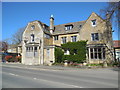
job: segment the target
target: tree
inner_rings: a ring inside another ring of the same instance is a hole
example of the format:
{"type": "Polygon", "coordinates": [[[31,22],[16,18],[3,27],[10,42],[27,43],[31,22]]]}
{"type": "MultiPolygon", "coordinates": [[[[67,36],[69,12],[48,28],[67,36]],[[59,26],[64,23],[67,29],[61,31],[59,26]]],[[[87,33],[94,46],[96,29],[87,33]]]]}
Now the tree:
{"type": "Polygon", "coordinates": [[[21,43],[23,31],[26,29],[24,27],[19,29],[18,30],[14,35],[13,33],[12,40],[13,44],[18,45],[20,43],[21,43]]]}
{"type": "MultiPolygon", "coordinates": [[[[105,7],[105,8],[100,10],[103,17],[104,19],[105,17],[106,21],[107,28],[106,32],[105,32],[108,37],[107,38],[109,41],[113,41],[109,39],[112,37],[112,32],[110,28],[111,28],[111,24],[115,25],[116,29],[116,31],[118,31],[118,32],[115,32],[117,34],[118,33],[118,38],[119,40],[120,38],[120,34],[119,36],[120,30],[119,30],[120,28],[120,2],[116,2],[112,1],[114,2],[109,2],[107,3],[107,7],[105,7]]],[[[113,57],[114,57],[113,54],[113,49],[109,48],[108,49],[113,57]]],[[[114,44],[112,42],[110,43],[114,44]]]]}
{"type": "Polygon", "coordinates": [[[108,18],[109,20],[114,19],[114,20],[117,19],[120,21],[120,14],[119,16],[120,12],[120,2],[108,2],[107,4],[107,8],[106,6],[105,8],[100,10],[100,11],[104,18],[106,18],[106,14],[110,15],[109,16],[108,18]]]}
{"type": "Polygon", "coordinates": [[[8,44],[6,42],[2,41],[0,43],[0,50],[4,52],[7,52],[8,46],[8,44]]]}

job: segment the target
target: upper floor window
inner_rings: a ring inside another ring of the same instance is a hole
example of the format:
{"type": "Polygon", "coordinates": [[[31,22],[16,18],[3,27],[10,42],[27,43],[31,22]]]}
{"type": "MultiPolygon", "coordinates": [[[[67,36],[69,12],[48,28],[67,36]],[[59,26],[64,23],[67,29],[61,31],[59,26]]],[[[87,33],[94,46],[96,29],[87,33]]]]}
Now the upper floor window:
{"type": "Polygon", "coordinates": [[[99,40],[99,36],[98,33],[92,33],[91,35],[92,41],[98,41],[99,40]]]}
{"type": "Polygon", "coordinates": [[[37,52],[37,47],[34,47],[34,51],[37,52]]]}
{"type": "Polygon", "coordinates": [[[34,34],[31,34],[31,42],[34,42],[34,34]]]}
{"type": "Polygon", "coordinates": [[[83,27],[81,26],[83,25],[79,25],[79,28],[83,27]]]}
{"type": "Polygon", "coordinates": [[[31,30],[34,30],[35,28],[35,26],[33,24],[31,27],[31,30]]]}
{"type": "Polygon", "coordinates": [[[43,36],[48,39],[50,38],[50,35],[46,34],[43,36]]]}
{"type": "Polygon", "coordinates": [[[66,42],[66,37],[62,37],[62,44],[65,44],[66,42]]]}
{"type": "Polygon", "coordinates": [[[58,40],[58,35],[56,35],[55,37],[54,35],[54,40],[58,40]]]}
{"type": "Polygon", "coordinates": [[[50,49],[47,49],[47,55],[48,57],[50,53],[50,49]]]}
{"type": "Polygon", "coordinates": [[[65,30],[71,30],[73,27],[73,25],[65,25],[65,30]]]}
{"type": "Polygon", "coordinates": [[[71,36],[71,42],[76,42],[77,40],[77,36],[71,36]]]}
{"type": "Polygon", "coordinates": [[[96,19],[92,20],[91,19],[92,25],[92,26],[96,26],[96,19]]]}

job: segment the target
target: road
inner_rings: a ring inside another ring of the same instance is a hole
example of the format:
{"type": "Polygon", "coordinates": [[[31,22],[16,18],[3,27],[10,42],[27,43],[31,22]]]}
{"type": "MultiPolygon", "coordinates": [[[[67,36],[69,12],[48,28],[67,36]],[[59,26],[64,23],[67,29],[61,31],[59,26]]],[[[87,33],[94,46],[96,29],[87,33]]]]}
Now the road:
{"type": "Polygon", "coordinates": [[[21,67],[20,68],[16,67],[11,67],[15,65],[3,65],[2,68],[2,88],[118,88],[118,71],[117,71],[110,69],[78,69],[64,70],[42,69],[43,68],[36,69],[32,69],[21,67]]]}

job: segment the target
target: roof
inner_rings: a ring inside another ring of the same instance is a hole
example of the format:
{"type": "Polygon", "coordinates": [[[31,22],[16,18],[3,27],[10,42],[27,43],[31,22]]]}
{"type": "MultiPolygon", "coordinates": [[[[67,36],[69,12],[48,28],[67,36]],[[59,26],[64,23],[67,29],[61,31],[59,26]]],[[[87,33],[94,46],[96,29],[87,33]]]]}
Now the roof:
{"type": "Polygon", "coordinates": [[[114,48],[116,48],[120,47],[120,40],[114,40],[113,42],[114,48]]]}
{"type": "Polygon", "coordinates": [[[42,27],[43,28],[43,32],[47,34],[51,34],[50,31],[49,26],[46,24],[38,20],[33,20],[35,21],[28,22],[31,23],[37,21],[42,27]]]}
{"type": "Polygon", "coordinates": [[[81,28],[80,25],[82,25],[87,21],[80,21],[78,22],[67,23],[65,24],[55,25],[55,29],[53,33],[53,35],[65,34],[70,33],[75,33],[79,32],[81,28]],[[73,28],[70,30],[65,30],[65,26],[67,25],[73,25],[73,28]]]}
{"type": "Polygon", "coordinates": [[[43,31],[43,32],[50,35],[51,33],[50,34],[50,30],[49,26],[44,23],[41,22],[41,21],[37,21],[39,22],[39,25],[40,23],[44,30],[43,31]]]}

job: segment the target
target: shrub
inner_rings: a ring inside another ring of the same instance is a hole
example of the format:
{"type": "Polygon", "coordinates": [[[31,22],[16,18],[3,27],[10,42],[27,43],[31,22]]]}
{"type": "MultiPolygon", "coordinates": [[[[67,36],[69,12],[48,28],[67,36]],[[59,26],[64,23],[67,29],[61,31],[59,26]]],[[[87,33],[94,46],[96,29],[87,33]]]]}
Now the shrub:
{"type": "Polygon", "coordinates": [[[10,56],[5,56],[5,60],[9,62],[11,62],[13,57],[9,55],[10,56]]]}
{"type": "Polygon", "coordinates": [[[70,51],[70,55],[65,55],[63,56],[63,60],[68,60],[74,62],[80,63],[85,62],[86,58],[86,45],[87,41],[79,41],[77,42],[69,42],[65,44],[62,44],[62,48],[66,50],[69,50],[70,51]]]}
{"type": "Polygon", "coordinates": [[[60,63],[63,61],[63,57],[64,53],[61,48],[55,48],[55,62],[60,63]]]}
{"type": "Polygon", "coordinates": [[[21,56],[16,56],[16,60],[19,62],[21,62],[21,56]]]}

